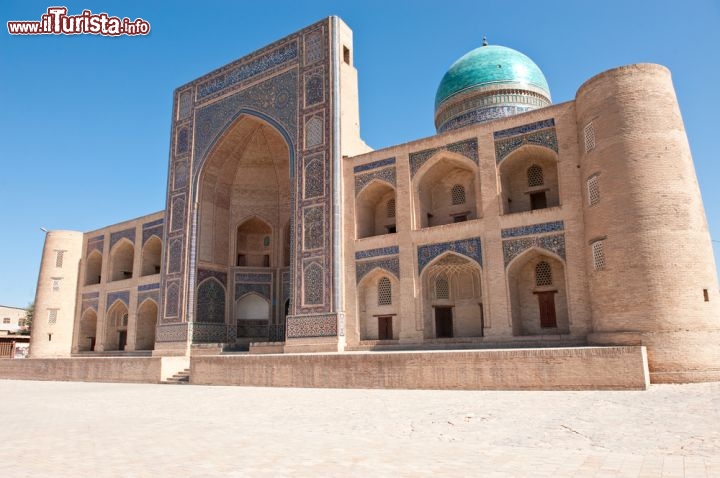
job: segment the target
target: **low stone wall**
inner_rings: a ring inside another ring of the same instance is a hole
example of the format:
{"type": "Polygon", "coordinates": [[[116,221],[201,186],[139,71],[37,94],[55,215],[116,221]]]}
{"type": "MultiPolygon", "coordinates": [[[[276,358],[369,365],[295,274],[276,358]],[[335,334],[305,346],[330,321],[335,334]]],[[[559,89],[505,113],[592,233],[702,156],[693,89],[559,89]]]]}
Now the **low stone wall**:
{"type": "Polygon", "coordinates": [[[191,364],[191,384],[294,387],[341,388],[455,389],[480,390],[583,390],[606,389],[643,390],[649,386],[646,348],[637,346],[497,350],[347,353],[341,354],[254,355],[193,357],[191,364]]]}
{"type": "Polygon", "coordinates": [[[113,382],[160,383],[162,371],[162,357],[99,357],[97,358],[66,358],[44,359],[0,359],[0,379],[39,380],[71,381],[113,382]]]}

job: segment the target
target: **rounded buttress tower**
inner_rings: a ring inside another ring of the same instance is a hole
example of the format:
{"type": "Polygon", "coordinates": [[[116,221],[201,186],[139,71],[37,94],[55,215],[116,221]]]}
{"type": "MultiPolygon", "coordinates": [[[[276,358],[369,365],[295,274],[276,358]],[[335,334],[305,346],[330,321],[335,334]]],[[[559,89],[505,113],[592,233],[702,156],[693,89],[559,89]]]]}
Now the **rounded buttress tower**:
{"type": "Polygon", "coordinates": [[[720,298],[711,242],[691,155],[669,70],[658,64],[637,64],[613,69],[590,79],[579,88],[575,98],[583,180],[586,253],[594,330],[587,341],[597,344],[646,344],[652,382],[682,382],[720,379],[720,298]]]}
{"type": "Polygon", "coordinates": [[[79,265],[82,253],[83,233],[77,231],[47,231],[41,262],[36,293],[30,345],[30,358],[63,357],[70,357],[71,353],[78,281],[79,265]]]}

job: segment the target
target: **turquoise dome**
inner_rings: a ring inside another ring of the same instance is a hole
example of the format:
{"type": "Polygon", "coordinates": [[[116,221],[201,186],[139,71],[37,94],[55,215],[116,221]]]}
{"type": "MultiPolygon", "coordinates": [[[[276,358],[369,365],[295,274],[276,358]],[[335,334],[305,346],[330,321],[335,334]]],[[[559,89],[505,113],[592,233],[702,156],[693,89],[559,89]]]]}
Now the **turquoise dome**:
{"type": "Polygon", "coordinates": [[[538,66],[524,54],[507,47],[496,45],[485,45],[469,52],[453,63],[440,82],[435,99],[435,122],[439,132],[464,126],[474,123],[487,121],[543,107],[550,104],[550,91],[544,75],[538,66]]]}
{"type": "Polygon", "coordinates": [[[549,96],[549,88],[546,80],[540,68],[527,56],[517,51],[507,47],[496,45],[487,45],[475,49],[469,52],[456,61],[445,74],[437,90],[435,104],[436,108],[443,102],[455,94],[465,92],[479,87],[502,83],[506,83],[533,86],[543,91],[549,96]]]}

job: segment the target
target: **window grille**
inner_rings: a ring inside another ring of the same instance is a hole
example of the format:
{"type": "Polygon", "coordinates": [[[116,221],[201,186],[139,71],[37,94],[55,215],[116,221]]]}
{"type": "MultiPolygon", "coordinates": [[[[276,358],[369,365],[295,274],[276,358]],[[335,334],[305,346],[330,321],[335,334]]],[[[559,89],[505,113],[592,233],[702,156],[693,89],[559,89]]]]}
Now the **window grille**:
{"type": "Polygon", "coordinates": [[[598,240],[600,241],[593,242],[591,246],[592,252],[593,262],[593,266],[596,271],[605,269],[605,258],[603,240],[598,240]]]}
{"type": "Polygon", "coordinates": [[[57,319],[58,311],[58,309],[49,309],[48,312],[48,324],[52,325],[56,323],[57,319]]]}
{"type": "Polygon", "coordinates": [[[465,187],[461,185],[457,184],[452,187],[451,192],[452,205],[456,205],[465,204],[466,200],[466,194],[465,187]]]}
{"type": "Polygon", "coordinates": [[[378,305],[392,305],[392,298],[391,285],[390,280],[386,277],[384,277],[379,280],[378,285],[378,305]]]}
{"type": "Polygon", "coordinates": [[[56,250],[56,267],[61,268],[63,265],[64,254],[65,250],[56,250]]]}
{"type": "Polygon", "coordinates": [[[552,277],[552,271],[549,262],[541,261],[536,265],[535,270],[535,278],[536,286],[549,286],[553,284],[552,277]]]}
{"type": "Polygon", "coordinates": [[[584,130],[584,134],[585,152],[589,152],[595,148],[595,134],[594,127],[592,121],[585,126],[584,130]]]}
{"type": "Polygon", "coordinates": [[[436,299],[449,299],[449,285],[447,279],[443,278],[436,279],[435,287],[436,299]]]}
{"type": "Polygon", "coordinates": [[[593,176],[587,180],[588,205],[592,206],[596,205],[600,201],[599,180],[599,176],[593,176]]]}
{"type": "Polygon", "coordinates": [[[396,200],[394,199],[389,199],[387,203],[386,208],[387,208],[386,212],[388,218],[392,218],[396,217],[396,200]]]}
{"type": "Polygon", "coordinates": [[[528,186],[529,187],[541,186],[544,185],[544,176],[543,171],[541,167],[537,165],[533,165],[528,168],[527,172],[528,186]]]}

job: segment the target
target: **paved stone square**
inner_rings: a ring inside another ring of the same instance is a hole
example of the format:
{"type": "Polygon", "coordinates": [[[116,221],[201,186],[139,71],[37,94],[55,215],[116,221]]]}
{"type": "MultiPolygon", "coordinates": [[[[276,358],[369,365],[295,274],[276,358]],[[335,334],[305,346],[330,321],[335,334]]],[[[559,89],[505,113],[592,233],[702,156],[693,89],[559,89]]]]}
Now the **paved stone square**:
{"type": "Polygon", "coordinates": [[[6,410],[0,432],[2,477],[70,477],[359,476],[616,477],[720,477],[720,383],[684,385],[655,385],[643,392],[497,392],[381,390],[294,389],[18,381],[0,380],[0,402],[6,410]]]}

